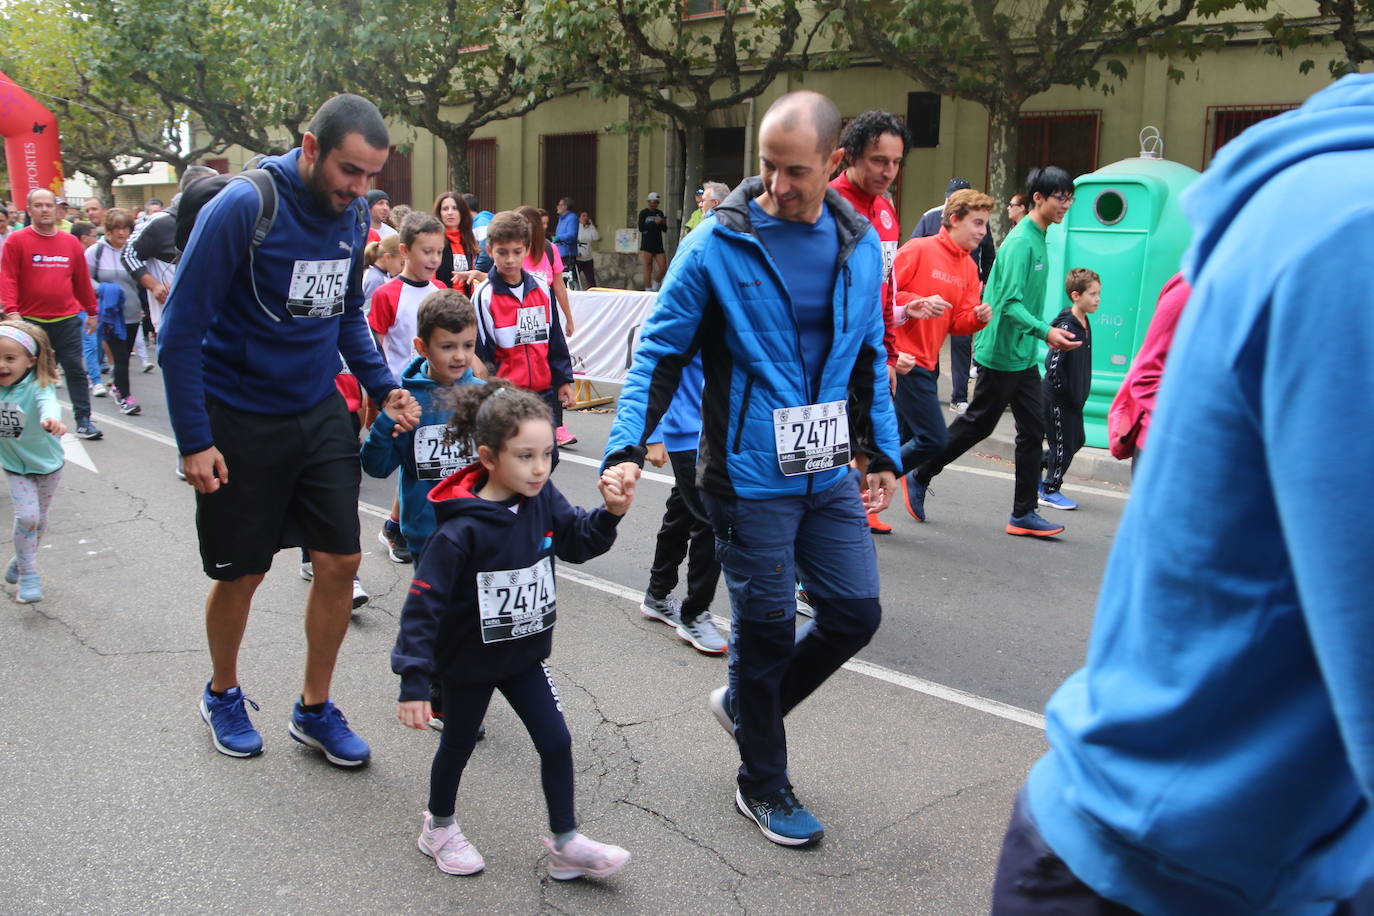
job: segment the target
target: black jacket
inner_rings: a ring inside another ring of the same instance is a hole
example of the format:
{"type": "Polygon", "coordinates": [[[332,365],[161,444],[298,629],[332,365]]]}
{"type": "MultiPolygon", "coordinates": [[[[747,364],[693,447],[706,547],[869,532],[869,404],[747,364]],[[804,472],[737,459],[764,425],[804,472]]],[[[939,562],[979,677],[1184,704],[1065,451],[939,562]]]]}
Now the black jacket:
{"type": "Polygon", "coordinates": [[[1052,321],[1051,326],[1063,329],[1082,342],[1082,346],[1069,351],[1050,349],[1046,359],[1046,373],[1044,383],[1044,391],[1047,401],[1053,400],[1057,404],[1081,410],[1090,393],[1092,372],[1091,329],[1082,325],[1070,309],[1066,308],[1052,321]]]}
{"type": "Polygon", "coordinates": [[[550,481],[533,499],[522,498],[512,507],[477,497],[488,472],[478,463],[445,479],[429,493],[440,525],[426,544],[402,610],[398,637],[392,652],[392,670],[401,677],[400,701],[429,699],[431,676],[453,681],[494,683],[549,657],[556,606],[553,575],[554,556],[576,564],[606,552],[614,542],[619,517],[602,508],[589,511],[571,505],[550,481]]]}

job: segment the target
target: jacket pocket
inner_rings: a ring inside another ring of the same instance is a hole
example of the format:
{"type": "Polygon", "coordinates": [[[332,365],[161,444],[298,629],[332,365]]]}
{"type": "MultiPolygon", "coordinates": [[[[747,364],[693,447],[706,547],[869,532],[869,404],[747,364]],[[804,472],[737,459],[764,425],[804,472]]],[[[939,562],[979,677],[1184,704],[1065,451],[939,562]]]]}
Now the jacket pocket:
{"type": "Polygon", "coordinates": [[[740,404],[739,415],[737,419],[733,445],[730,451],[734,454],[738,454],[741,447],[742,434],[746,419],[755,377],[751,375],[746,382],[740,404]]]}

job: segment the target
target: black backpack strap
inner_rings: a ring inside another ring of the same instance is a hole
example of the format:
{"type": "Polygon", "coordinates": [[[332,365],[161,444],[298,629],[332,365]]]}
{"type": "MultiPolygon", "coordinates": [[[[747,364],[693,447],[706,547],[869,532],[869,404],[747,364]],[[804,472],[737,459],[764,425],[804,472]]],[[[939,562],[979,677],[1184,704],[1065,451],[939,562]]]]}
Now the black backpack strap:
{"type": "Polygon", "coordinates": [[[277,193],[274,180],[265,169],[251,169],[241,173],[239,177],[249,181],[257,189],[259,198],[259,213],[254,225],[253,235],[250,243],[253,249],[259,247],[270,232],[277,212],[277,193]]]}

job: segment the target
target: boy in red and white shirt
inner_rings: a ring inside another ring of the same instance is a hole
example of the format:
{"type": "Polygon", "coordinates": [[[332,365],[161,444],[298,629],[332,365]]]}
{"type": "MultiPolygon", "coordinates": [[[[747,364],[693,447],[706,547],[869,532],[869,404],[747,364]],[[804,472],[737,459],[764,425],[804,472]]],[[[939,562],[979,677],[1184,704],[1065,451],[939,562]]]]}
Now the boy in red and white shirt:
{"type": "Polygon", "coordinates": [[[430,293],[447,287],[435,278],[446,243],[443,226],[434,215],[417,211],[407,215],[401,229],[401,253],[406,264],[401,274],[384,284],[374,292],[368,322],[377,338],[378,347],[395,377],[400,379],[415,354],[413,342],[417,335],[417,315],[420,304],[430,293]]]}
{"type": "Polygon", "coordinates": [[[523,269],[531,231],[525,218],[512,210],[496,214],[488,225],[486,244],[495,267],[472,296],[477,313],[479,334],[477,352],[493,374],[540,395],[553,412],[555,429],[562,425],[562,409],[575,403],[572,367],[566,340],[546,280],[523,269]]]}

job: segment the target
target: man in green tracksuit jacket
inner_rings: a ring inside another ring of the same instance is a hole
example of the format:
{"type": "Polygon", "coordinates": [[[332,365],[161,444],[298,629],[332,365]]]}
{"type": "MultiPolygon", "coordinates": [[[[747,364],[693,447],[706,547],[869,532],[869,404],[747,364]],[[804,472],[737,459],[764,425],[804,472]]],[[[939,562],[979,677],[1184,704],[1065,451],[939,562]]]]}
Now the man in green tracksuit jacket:
{"type": "Polygon", "coordinates": [[[1036,512],[1044,432],[1037,341],[1044,340],[1054,349],[1069,350],[1082,345],[1067,332],[1050,326],[1043,318],[1047,278],[1046,229],[1063,218],[1073,200],[1073,181],[1062,169],[1052,166],[1032,171],[1028,181],[1033,207],[1009,234],[999,250],[984,296],[992,310],[990,322],[975,338],[974,357],[981,368],[969,408],[950,425],[948,443],[943,453],[901,478],[907,512],[925,522],[924,503],[929,482],[949,464],[992,433],[1007,406],[1011,406],[1016,426],[1015,463],[1015,492],[1011,516],[1005,530],[1014,535],[1045,537],[1062,533],[1063,526],[1048,522],[1036,512]]]}

